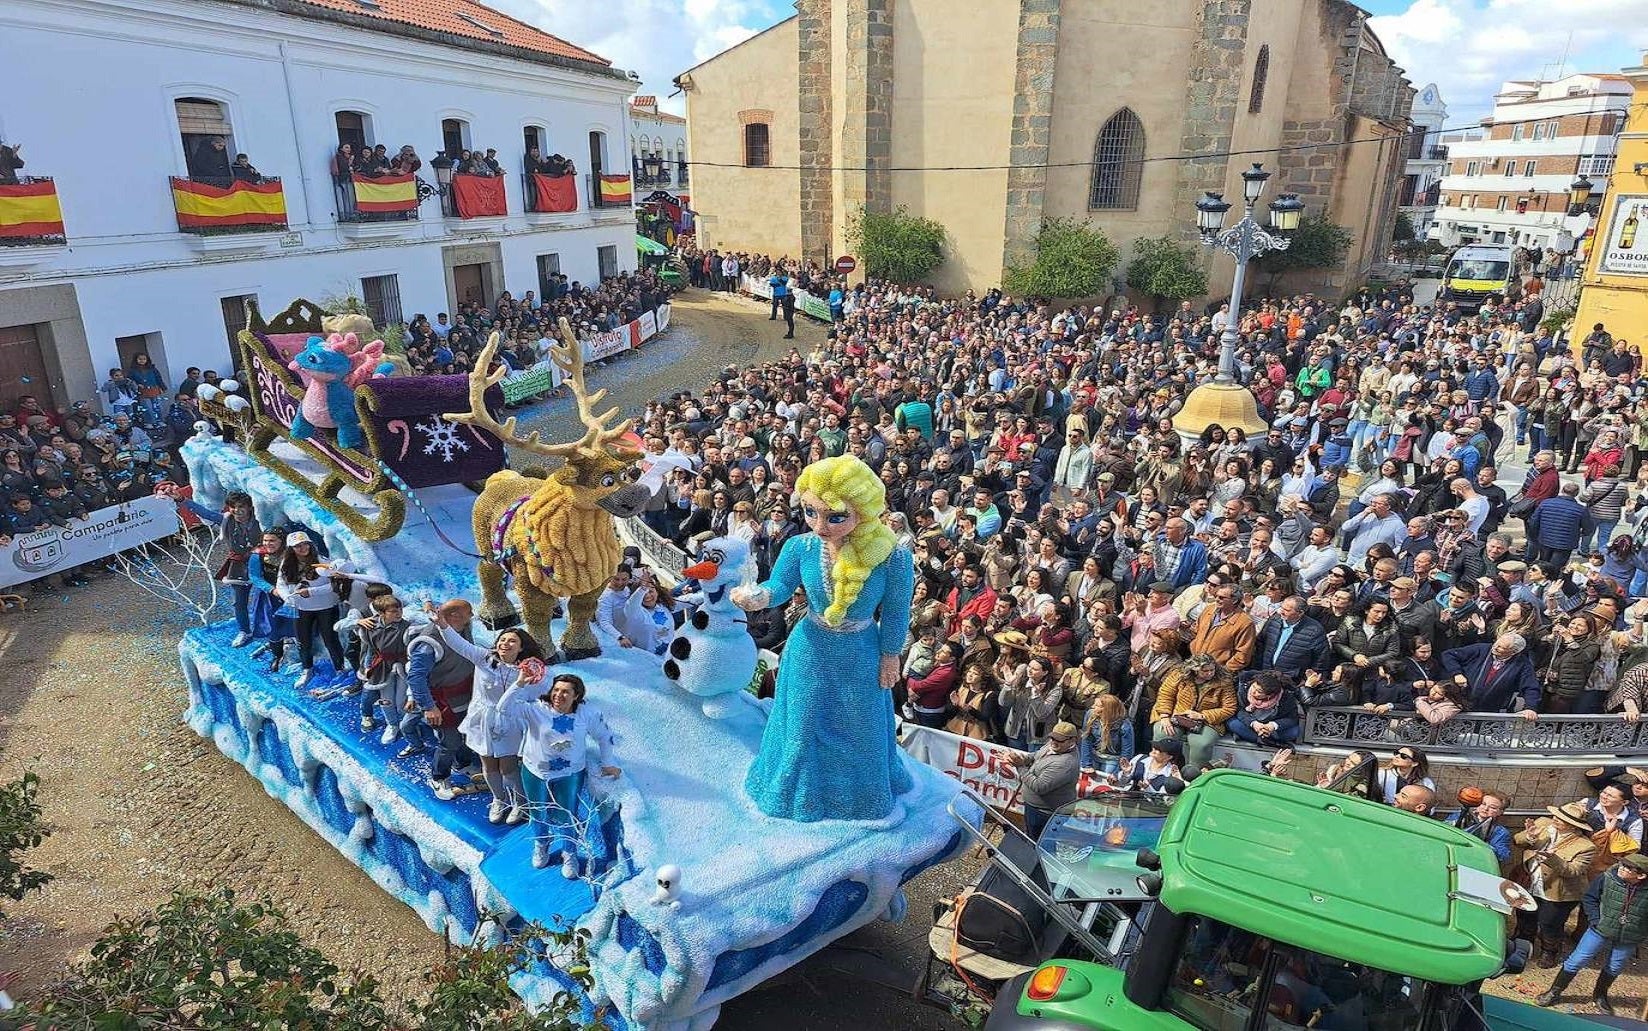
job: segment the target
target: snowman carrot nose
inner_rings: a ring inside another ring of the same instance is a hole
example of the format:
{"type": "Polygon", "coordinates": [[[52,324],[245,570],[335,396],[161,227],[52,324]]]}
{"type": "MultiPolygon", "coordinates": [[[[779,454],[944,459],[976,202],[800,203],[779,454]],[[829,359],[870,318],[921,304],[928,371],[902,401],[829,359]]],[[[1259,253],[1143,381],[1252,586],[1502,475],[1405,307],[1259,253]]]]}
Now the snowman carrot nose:
{"type": "Polygon", "coordinates": [[[683,569],[682,575],[689,578],[702,581],[712,579],[719,574],[719,565],[709,561],[704,561],[683,569]]]}

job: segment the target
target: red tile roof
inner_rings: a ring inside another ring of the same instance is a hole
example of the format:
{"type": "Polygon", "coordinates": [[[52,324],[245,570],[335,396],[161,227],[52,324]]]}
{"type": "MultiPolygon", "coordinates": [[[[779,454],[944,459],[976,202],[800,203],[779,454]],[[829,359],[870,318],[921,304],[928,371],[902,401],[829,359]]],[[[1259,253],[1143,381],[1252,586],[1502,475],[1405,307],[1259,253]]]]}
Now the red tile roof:
{"type": "Polygon", "coordinates": [[[365,3],[354,0],[300,0],[301,4],[418,27],[422,29],[525,49],[571,60],[589,62],[611,67],[609,60],[473,0],[369,0],[365,3]]]}

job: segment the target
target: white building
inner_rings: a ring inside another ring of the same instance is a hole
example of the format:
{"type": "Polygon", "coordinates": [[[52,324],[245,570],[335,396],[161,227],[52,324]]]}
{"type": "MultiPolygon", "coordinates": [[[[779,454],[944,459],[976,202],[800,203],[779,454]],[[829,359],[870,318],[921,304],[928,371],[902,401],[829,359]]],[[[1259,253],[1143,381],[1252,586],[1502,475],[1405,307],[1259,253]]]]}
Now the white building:
{"type": "Polygon", "coordinates": [[[1412,131],[1399,198],[1399,209],[1409,217],[1417,240],[1426,238],[1440,199],[1440,183],[1447,165],[1448,149],[1442,142],[1442,131],[1447,123],[1447,106],[1434,82],[1419,90],[1410,113],[1412,131]]]}
{"type": "Polygon", "coordinates": [[[636,265],[632,209],[626,200],[599,207],[599,174],[623,175],[631,76],[605,59],[470,0],[30,0],[0,6],[0,66],[8,71],[0,100],[0,142],[23,145],[24,174],[53,178],[67,242],[37,246],[14,235],[0,245],[0,405],[9,411],[19,394],[33,393],[59,405],[91,396],[110,368],[147,350],[172,385],[189,365],[229,371],[231,339],[248,296],[271,316],[300,296],[359,295],[382,321],[453,310],[465,299],[490,303],[506,289],[518,297],[558,272],[583,283],[636,265]],[[182,231],[172,177],[188,177],[187,149],[214,135],[225,137],[228,153],[245,153],[262,176],[279,177],[286,224],[182,231]],[[329,162],[341,141],[386,145],[390,155],[409,143],[422,158],[423,199],[410,212],[360,216],[349,179],[335,184],[329,162]],[[489,217],[448,217],[433,157],[455,147],[495,148],[508,213],[489,217]],[[578,187],[566,213],[529,213],[522,169],[524,149],[534,144],[575,161],[578,187]]]}
{"type": "Polygon", "coordinates": [[[636,186],[637,201],[656,190],[668,191],[682,205],[688,204],[690,183],[685,118],[659,109],[656,95],[639,95],[632,98],[630,110],[632,175],[636,186]]]}
{"type": "Polygon", "coordinates": [[[1433,237],[1450,246],[1474,242],[1502,243],[1567,252],[1573,244],[1567,210],[1569,187],[1578,176],[1589,176],[1599,187],[1610,172],[1631,99],[1632,87],[1623,76],[1611,74],[1575,74],[1551,81],[1508,81],[1497,94],[1492,116],[1484,121],[1481,139],[1450,144],[1433,237]]]}

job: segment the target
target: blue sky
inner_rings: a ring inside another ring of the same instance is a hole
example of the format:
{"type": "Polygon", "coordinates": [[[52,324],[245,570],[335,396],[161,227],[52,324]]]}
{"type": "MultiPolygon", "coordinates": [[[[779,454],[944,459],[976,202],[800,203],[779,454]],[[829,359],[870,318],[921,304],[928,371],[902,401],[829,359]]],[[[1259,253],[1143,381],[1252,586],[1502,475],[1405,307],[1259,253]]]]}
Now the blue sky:
{"type": "MultiPolygon", "coordinates": [[[[1545,0],[1362,0],[1374,17],[1373,28],[1417,87],[1436,82],[1449,106],[1450,125],[1468,125],[1490,112],[1493,94],[1504,80],[1555,74],[1567,46],[1566,71],[1614,72],[1639,62],[1648,44],[1648,0],[1594,0],[1568,7],[1545,0]],[[1572,35],[1560,24],[1566,14],[1575,22],[1572,35]]],[[[658,95],[667,109],[683,112],[682,98],[667,99],[674,75],[795,13],[791,0],[487,0],[495,6],[641,73],[645,91],[658,95]]],[[[1012,2],[1008,0],[955,0],[959,2],[1012,2]]]]}

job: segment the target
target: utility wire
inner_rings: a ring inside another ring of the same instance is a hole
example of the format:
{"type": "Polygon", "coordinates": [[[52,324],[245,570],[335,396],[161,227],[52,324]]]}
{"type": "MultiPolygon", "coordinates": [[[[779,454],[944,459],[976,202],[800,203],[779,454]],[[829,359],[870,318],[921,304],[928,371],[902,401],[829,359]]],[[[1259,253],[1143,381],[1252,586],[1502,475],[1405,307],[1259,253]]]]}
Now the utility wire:
{"type": "MultiPolygon", "coordinates": [[[[1089,168],[1098,162],[1092,161],[1075,161],[1058,163],[930,166],[897,166],[886,168],[875,168],[868,166],[804,165],[766,165],[754,166],[733,162],[718,162],[690,159],[685,163],[691,167],[864,172],[925,172],[1007,170],[1018,168],[1089,168]]],[[[1142,158],[1137,161],[1121,161],[1119,165],[1209,160],[1217,158],[1272,154],[1299,151],[1335,149],[1370,143],[1385,143],[1411,137],[1418,133],[1408,132],[1390,136],[1369,137],[1326,143],[1310,143],[1243,150],[1212,151],[1194,154],[1176,154],[1142,158]]],[[[1424,130],[1424,135],[1481,129],[1480,122],[1467,125],[1424,130]]]]}

